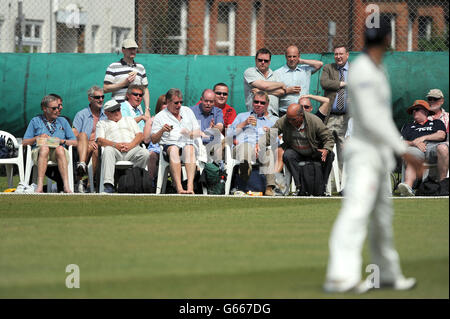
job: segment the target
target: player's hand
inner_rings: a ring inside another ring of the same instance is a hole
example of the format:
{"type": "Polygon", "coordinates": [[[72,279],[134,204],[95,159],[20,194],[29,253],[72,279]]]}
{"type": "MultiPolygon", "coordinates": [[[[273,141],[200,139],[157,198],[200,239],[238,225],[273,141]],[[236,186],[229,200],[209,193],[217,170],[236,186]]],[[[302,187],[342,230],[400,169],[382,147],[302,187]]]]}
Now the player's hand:
{"type": "Polygon", "coordinates": [[[405,153],[402,157],[407,163],[410,166],[416,171],[416,175],[419,179],[420,178],[423,176],[424,168],[424,161],[421,159],[409,153],[405,153]]]}

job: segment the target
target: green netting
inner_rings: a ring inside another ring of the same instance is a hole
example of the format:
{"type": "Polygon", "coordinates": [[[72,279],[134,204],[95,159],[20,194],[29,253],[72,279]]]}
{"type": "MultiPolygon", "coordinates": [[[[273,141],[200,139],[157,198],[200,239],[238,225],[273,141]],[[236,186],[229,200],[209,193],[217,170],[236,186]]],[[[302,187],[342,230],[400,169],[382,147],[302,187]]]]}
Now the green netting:
{"type": "MultiPolygon", "coordinates": [[[[40,112],[40,102],[43,96],[50,93],[57,93],[64,98],[64,107],[62,114],[72,119],[77,112],[88,105],[87,90],[94,84],[102,86],[106,68],[111,63],[120,59],[121,55],[111,54],[24,54],[2,53],[0,57],[0,78],[2,82],[0,89],[2,99],[0,103],[0,129],[10,132],[18,137],[22,136],[31,118],[40,112]]],[[[136,61],[143,64],[146,68],[149,79],[150,100],[152,115],[158,97],[172,87],[180,88],[184,94],[184,105],[194,105],[199,99],[202,91],[219,82],[226,82],[230,88],[230,95],[228,103],[236,108],[237,112],[245,111],[243,84],[243,73],[247,67],[254,66],[254,57],[202,56],[189,56],[138,54],[136,61]]],[[[416,99],[423,99],[430,88],[440,88],[448,98],[449,76],[449,52],[396,52],[388,53],[385,60],[390,77],[393,95],[394,114],[396,122],[399,127],[409,118],[404,110],[416,99]]],[[[304,54],[301,58],[322,60],[325,64],[333,62],[333,54],[304,54]]],[[[320,71],[311,77],[310,94],[323,94],[319,83],[320,71]]],[[[283,55],[277,55],[272,57],[271,68],[274,70],[286,63],[283,55]]],[[[355,56],[359,53],[351,53],[350,62],[355,56]]],[[[110,99],[110,94],[106,94],[106,100],[110,99]]],[[[444,107],[448,111],[448,100],[444,107]]]]}

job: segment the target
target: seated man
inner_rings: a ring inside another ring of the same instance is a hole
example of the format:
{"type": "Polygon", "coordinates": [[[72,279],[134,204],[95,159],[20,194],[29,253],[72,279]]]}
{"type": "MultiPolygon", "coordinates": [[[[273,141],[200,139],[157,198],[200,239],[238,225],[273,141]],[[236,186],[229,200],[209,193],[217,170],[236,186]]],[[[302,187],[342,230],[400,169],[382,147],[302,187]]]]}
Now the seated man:
{"type": "Polygon", "coordinates": [[[232,123],[237,115],[236,110],[231,106],[227,104],[229,94],[229,90],[228,86],[224,83],[218,83],[214,86],[213,90],[215,94],[215,106],[222,110],[223,116],[224,128],[228,128],[232,123]]]}
{"type": "Polygon", "coordinates": [[[121,103],[121,112],[123,117],[133,117],[143,133],[147,121],[151,119],[149,109],[146,110],[146,114],[142,111],[141,104],[144,94],[145,88],[144,86],[132,84],[128,88],[126,92],[125,101],[121,103]]]}
{"type": "MultiPolygon", "coordinates": [[[[311,113],[313,109],[310,99],[312,99],[321,103],[318,110],[314,114],[318,117],[324,122],[326,115],[329,110],[330,106],[329,98],[310,94],[305,94],[299,98],[298,103],[303,106],[304,111],[311,113]]],[[[277,184],[283,184],[283,180],[280,175],[283,169],[283,162],[282,158],[284,153],[283,146],[281,145],[278,150],[277,154],[277,158],[276,177],[278,180],[277,184]]]]}
{"type": "Polygon", "coordinates": [[[306,104],[293,104],[289,105],[286,115],[279,119],[272,128],[278,129],[278,134],[283,134],[283,149],[284,147],[283,161],[293,177],[298,192],[300,188],[300,173],[298,163],[301,161],[316,161],[321,163],[322,167],[322,174],[324,178],[323,193],[331,171],[334,154],[332,151],[334,146],[334,142],[332,134],[318,117],[308,112],[304,112],[305,106],[312,107],[308,98],[301,98],[300,101],[306,104]]]}
{"type": "MultiPolygon", "coordinates": [[[[433,114],[428,103],[423,100],[416,100],[411,107],[407,108],[407,113],[413,115],[414,121],[403,126],[401,133],[404,139],[409,144],[408,153],[412,154],[421,159],[429,163],[437,163],[439,175],[439,181],[443,180],[447,175],[449,164],[449,154],[448,145],[446,142],[446,131],[444,123],[439,120],[432,121],[428,119],[428,116],[433,114]]],[[[414,196],[413,185],[416,179],[416,171],[410,165],[406,164],[404,182],[399,184],[398,188],[402,196],[414,196]]]]}
{"type": "Polygon", "coordinates": [[[79,182],[78,187],[78,192],[84,192],[84,186],[81,180],[81,178],[87,174],[87,167],[86,165],[91,159],[92,163],[93,172],[96,172],[98,161],[98,147],[96,141],[96,126],[99,121],[108,119],[102,109],[104,98],[103,89],[97,86],[92,86],[88,91],[88,96],[89,106],[79,111],[75,116],[73,123],[73,130],[78,142],[77,149],[79,157],[79,162],[77,165],[77,173],[79,182]]]}
{"type": "Polygon", "coordinates": [[[441,120],[444,124],[446,129],[447,137],[447,142],[448,144],[449,122],[449,113],[444,110],[442,106],[443,106],[444,102],[444,96],[441,90],[437,89],[433,89],[428,92],[428,93],[426,97],[430,106],[430,110],[435,113],[427,118],[430,120],[441,120]]]}
{"type": "Polygon", "coordinates": [[[268,110],[269,102],[269,95],[264,91],[256,91],[253,97],[253,111],[238,114],[229,129],[226,135],[236,137],[236,146],[232,151],[237,160],[240,161],[239,172],[241,179],[246,182],[250,175],[252,166],[251,163],[255,163],[257,158],[265,157],[265,161],[260,163],[263,171],[265,172],[267,183],[265,194],[267,196],[274,196],[273,188],[275,184],[274,170],[270,167],[270,163],[275,161],[269,160],[272,155],[270,151],[266,151],[265,147],[260,151],[259,144],[261,136],[265,138],[265,133],[268,132],[278,118],[269,114],[268,110]]]}
{"type": "Polygon", "coordinates": [[[72,193],[69,183],[68,172],[69,154],[65,146],[71,145],[76,146],[77,142],[70,126],[66,119],[59,117],[60,112],[59,99],[53,96],[45,96],[41,102],[41,108],[44,113],[31,119],[23,138],[23,146],[32,145],[32,158],[38,169],[38,178],[36,192],[43,193],[43,183],[48,160],[56,162],[63,181],[63,188],[65,193],[72,193]]]}
{"type": "Polygon", "coordinates": [[[167,108],[156,114],[153,121],[151,139],[154,144],[158,143],[163,146],[163,155],[165,160],[169,162],[172,180],[174,183],[178,194],[194,194],[194,181],[196,170],[196,157],[194,143],[194,139],[201,136],[200,126],[193,112],[189,107],[183,106],[182,94],[179,89],[173,88],[166,93],[166,98],[167,108]],[[184,190],[181,180],[181,158],[185,164],[187,176],[187,190],[184,190]]]}
{"type": "Polygon", "coordinates": [[[191,108],[200,124],[203,138],[202,139],[204,145],[205,145],[209,155],[213,155],[214,160],[221,160],[222,158],[221,135],[224,131],[223,111],[214,105],[216,97],[214,91],[210,89],[207,89],[203,91],[200,103],[191,108]]]}
{"type": "Polygon", "coordinates": [[[133,162],[135,167],[145,168],[149,157],[149,151],[139,146],[143,139],[143,134],[133,118],[129,117],[122,117],[120,104],[116,100],[111,100],[105,103],[104,110],[108,120],[98,121],[96,128],[96,134],[97,142],[100,147],[104,147],[101,164],[104,175],[104,191],[107,193],[114,193],[114,182],[115,162],[123,160],[133,162]]]}

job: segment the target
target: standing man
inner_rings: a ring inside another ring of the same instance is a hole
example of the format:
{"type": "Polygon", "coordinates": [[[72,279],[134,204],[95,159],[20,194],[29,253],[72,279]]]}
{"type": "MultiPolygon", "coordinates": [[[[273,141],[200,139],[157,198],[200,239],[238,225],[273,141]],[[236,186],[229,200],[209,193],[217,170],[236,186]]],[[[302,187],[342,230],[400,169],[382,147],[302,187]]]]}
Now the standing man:
{"type": "Polygon", "coordinates": [[[223,116],[224,128],[228,128],[232,123],[236,117],[237,114],[235,109],[231,106],[227,104],[229,94],[229,90],[228,86],[224,83],[218,83],[214,86],[213,90],[215,94],[215,106],[222,110],[223,116]]]}
{"type": "Polygon", "coordinates": [[[140,130],[134,119],[129,117],[122,117],[120,104],[113,99],[105,103],[104,111],[108,120],[99,121],[96,126],[96,134],[97,142],[100,147],[104,147],[101,164],[104,175],[104,191],[107,193],[114,193],[114,182],[115,162],[124,160],[133,162],[135,167],[145,168],[149,157],[149,151],[139,146],[143,139],[143,134],[140,130]]]}
{"type": "Polygon", "coordinates": [[[253,93],[257,91],[264,91],[268,94],[270,102],[268,108],[268,112],[273,115],[278,116],[278,96],[287,93],[287,89],[285,83],[279,82],[274,73],[269,67],[271,62],[271,53],[267,48],[262,48],[257,51],[255,58],[255,67],[248,68],[244,73],[244,90],[246,107],[249,112],[253,110],[253,93]]]}
{"type": "Polygon", "coordinates": [[[433,113],[434,111],[434,115],[430,115],[428,119],[431,120],[436,120],[438,119],[442,121],[446,127],[447,139],[448,141],[449,127],[449,113],[444,110],[442,106],[444,103],[444,96],[441,90],[437,89],[431,89],[426,96],[430,107],[430,109],[433,113]]]}
{"type": "Polygon", "coordinates": [[[363,292],[371,288],[369,280],[361,283],[362,250],[369,222],[369,244],[371,255],[371,264],[378,265],[380,287],[390,287],[397,290],[411,289],[417,281],[413,278],[405,278],[402,273],[398,254],[394,247],[392,224],[393,210],[390,195],[390,186],[386,181],[388,175],[395,166],[394,154],[400,155],[419,171],[423,162],[407,152],[407,145],[402,139],[392,119],[390,86],[382,64],[383,56],[391,43],[391,31],[389,22],[381,19],[379,28],[366,28],[364,33],[365,41],[365,52],[356,59],[350,71],[348,88],[352,104],[350,111],[353,121],[354,131],[344,150],[349,175],[346,185],[343,204],[332,230],[329,242],[330,253],[324,288],[326,292],[344,292],[353,290],[363,292]]]}
{"type": "Polygon", "coordinates": [[[247,183],[252,169],[252,163],[256,163],[257,158],[260,160],[264,157],[266,161],[261,164],[266,174],[267,185],[265,193],[266,196],[274,196],[273,188],[275,185],[275,179],[274,172],[270,166],[270,157],[272,157],[270,150],[266,150],[264,146],[261,150],[264,154],[260,153],[260,138],[265,136],[265,135],[275,123],[278,118],[272,115],[268,112],[269,98],[268,94],[263,91],[258,91],[253,94],[253,111],[238,114],[227,133],[227,135],[236,137],[236,146],[233,153],[238,161],[240,161],[239,170],[240,177],[247,183]]]}
{"type": "Polygon", "coordinates": [[[134,39],[125,39],[122,44],[122,52],[124,56],[120,61],[110,64],[107,69],[104,80],[104,93],[112,92],[112,98],[121,103],[125,101],[125,96],[129,85],[133,84],[144,85],[144,96],[143,96],[145,107],[144,113],[148,116],[150,116],[149,104],[150,100],[148,86],[148,80],[146,71],[143,65],[135,62],[138,46],[134,39]]]}
{"type": "Polygon", "coordinates": [[[88,91],[88,96],[89,106],[79,111],[75,116],[73,123],[73,131],[77,139],[77,149],[79,157],[79,162],[77,163],[78,191],[80,192],[84,192],[84,186],[80,179],[87,174],[87,164],[91,159],[92,163],[93,172],[96,172],[98,161],[98,147],[96,141],[96,126],[99,121],[108,119],[102,109],[104,98],[103,88],[93,85],[88,91]]]}
{"type": "Polygon", "coordinates": [[[300,56],[299,49],[295,46],[289,46],[285,51],[286,64],[274,72],[277,78],[286,85],[286,94],[281,95],[279,99],[279,116],[281,117],[286,114],[287,109],[290,104],[297,103],[298,100],[302,95],[309,94],[310,80],[311,75],[318,71],[323,66],[323,62],[316,60],[309,60],[301,59],[300,56]]]}
{"type": "Polygon", "coordinates": [[[23,146],[32,145],[32,159],[38,170],[38,178],[36,192],[43,193],[43,182],[47,168],[47,164],[49,160],[56,162],[64,185],[64,193],[73,193],[69,184],[68,171],[68,163],[72,165],[69,161],[69,154],[66,148],[68,145],[77,146],[77,141],[69,124],[65,118],[59,116],[60,112],[59,99],[56,97],[47,95],[41,100],[41,107],[43,114],[33,117],[30,122],[23,138],[23,146]],[[40,143],[43,139],[44,143],[40,143]]]}
{"type": "Polygon", "coordinates": [[[324,90],[324,96],[329,98],[332,105],[330,111],[326,116],[325,123],[330,130],[334,137],[337,151],[338,160],[340,171],[342,171],[343,164],[342,151],[345,138],[345,134],[347,130],[348,120],[347,112],[348,108],[348,102],[347,81],[349,69],[349,62],[348,64],[349,53],[346,46],[342,45],[339,45],[334,48],[334,55],[335,63],[325,65],[320,80],[321,85],[324,90]]]}
{"type": "Polygon", "coordinates": [[[194,181],[196,170],[196,157],[194,143],[194,139],[201,136],[200,127],[193,111],[188,107],[182,106],[183,100],[182,94],[179,89],[173,88],[166,93],[167,108],[161,111],[155,115],[152,127],[151,141],[154,144],[158,143],[163,146],[163,153],[162,155],[169,164],[172,179],[178,194],[194,194],[194,181]],[[187,189],[184,190],[181,180],[181,158],[185,164],[187,176],[187,189]]]}

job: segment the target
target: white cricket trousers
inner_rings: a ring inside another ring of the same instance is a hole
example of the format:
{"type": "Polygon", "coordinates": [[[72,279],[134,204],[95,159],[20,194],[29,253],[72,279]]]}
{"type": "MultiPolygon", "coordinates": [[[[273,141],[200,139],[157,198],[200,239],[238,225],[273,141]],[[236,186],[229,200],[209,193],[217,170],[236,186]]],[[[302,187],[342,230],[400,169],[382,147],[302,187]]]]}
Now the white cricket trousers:
{"type": "Polygon", "coordinates": [[[104,173],[104,184],[109,183],[114,185],[114,181],[115,163],[118,161],[129,161],[133,162],[135,167],[145,168],[147,164],[148,160],[150,154],[148,150],[138,146],[135,147],[128,152],[124,153],[121,152],[111,146],[107,146],[103,148],[103,152],[101,155],[101,163],[102,169],[104,173]]]}
{"type": "Polygon", "coordinates": [[[383,163],[377,162],[378,156],[369,152],[352,153],[350,158],[346,158],[346,169],[348,173],[343,204],[332,230],[329,242],[330,253],[327,271],[326,280],[333,280],[356,284],[361,280],[362,262],[362,249],[369,225],[369,244],[371,264],[375,264],[380,268],[380,282],[391,282],[402,276],[400,267],[398,254],[394,247],[392,223],[393,213],[391,194],[387,179],[389,172],[383,163]]]}

